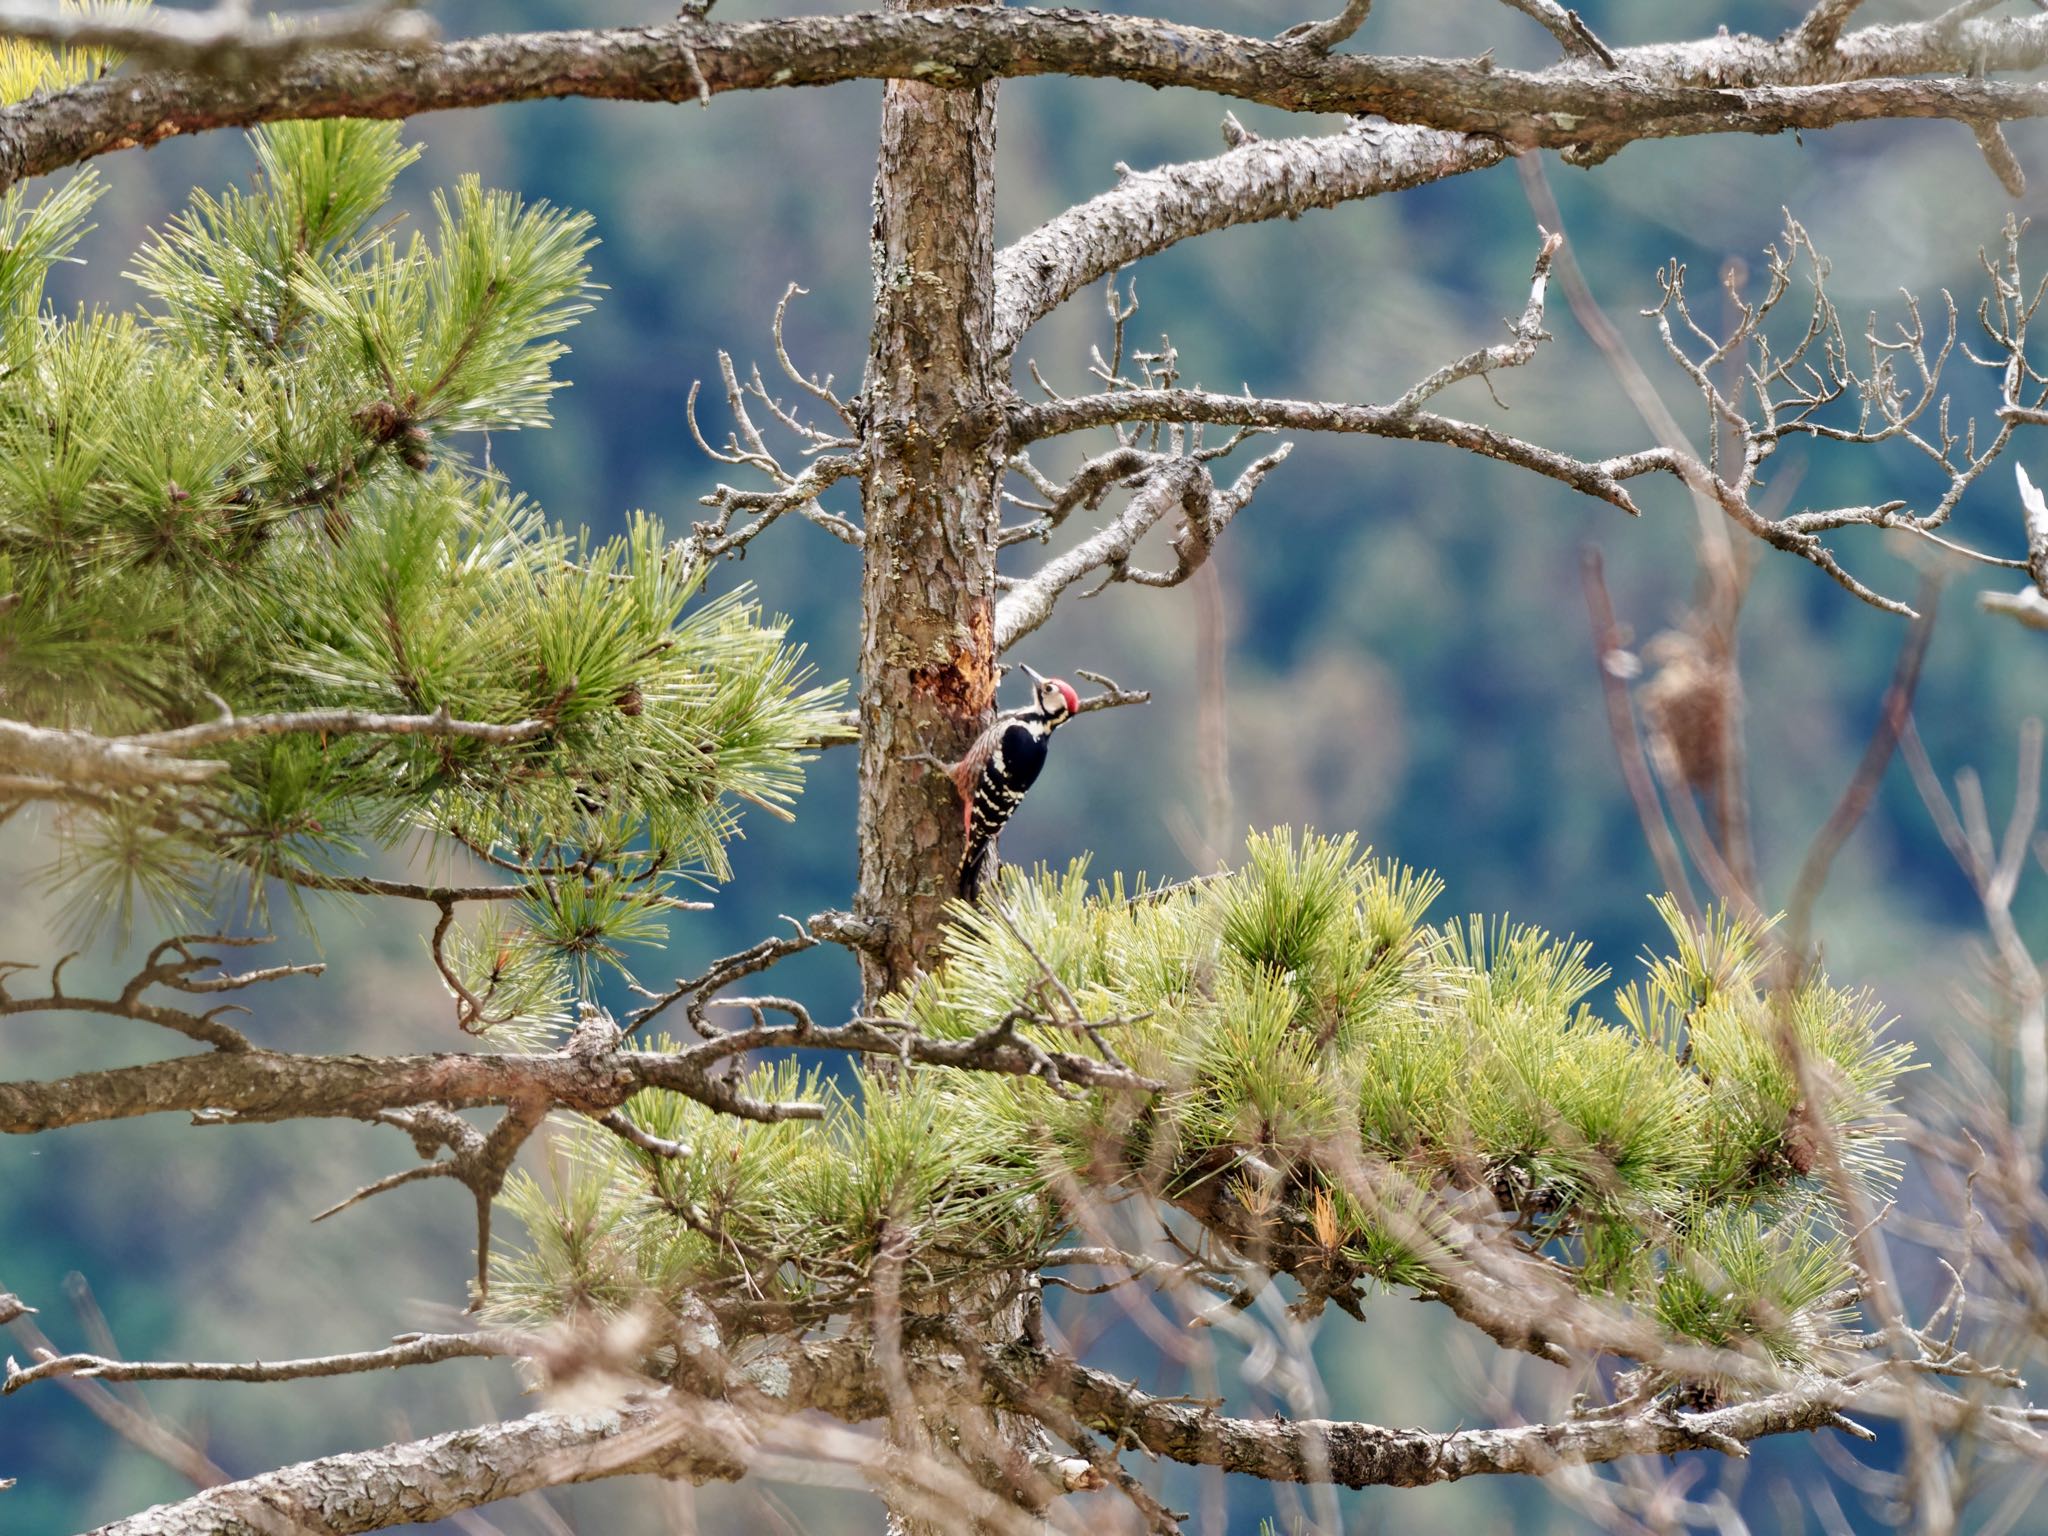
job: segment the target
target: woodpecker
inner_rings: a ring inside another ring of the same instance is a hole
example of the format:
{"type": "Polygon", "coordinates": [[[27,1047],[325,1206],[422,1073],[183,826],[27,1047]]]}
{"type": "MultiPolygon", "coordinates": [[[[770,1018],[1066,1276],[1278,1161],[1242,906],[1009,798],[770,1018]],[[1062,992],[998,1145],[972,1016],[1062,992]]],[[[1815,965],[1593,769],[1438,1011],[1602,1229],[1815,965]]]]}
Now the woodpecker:
{"type": "Polygon", "coordinates": [[[963,757],[947,769],[962,802],[966,845],[957,879],[960,895],[973,902],[993,858],[997,836],[1043,769],[1051,733],[1075,714],[1079,701],[1075,690],[1064,680],[1045,677],[1028,667],[1022,668],[1036,684],[1032,706],[996,717],[963,757]]]}

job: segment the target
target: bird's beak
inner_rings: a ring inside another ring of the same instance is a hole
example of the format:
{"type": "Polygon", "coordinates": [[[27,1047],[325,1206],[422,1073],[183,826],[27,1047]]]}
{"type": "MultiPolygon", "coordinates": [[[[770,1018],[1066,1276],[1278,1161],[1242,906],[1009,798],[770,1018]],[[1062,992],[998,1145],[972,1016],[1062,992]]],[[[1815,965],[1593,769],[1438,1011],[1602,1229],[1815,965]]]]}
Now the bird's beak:
{"type": "Polygon", "coordinates": [[[1043,685],[1047,680],[1044,676],[1028,665],[1019,663],[1020,668],[1038,685],[1043,685]]]}

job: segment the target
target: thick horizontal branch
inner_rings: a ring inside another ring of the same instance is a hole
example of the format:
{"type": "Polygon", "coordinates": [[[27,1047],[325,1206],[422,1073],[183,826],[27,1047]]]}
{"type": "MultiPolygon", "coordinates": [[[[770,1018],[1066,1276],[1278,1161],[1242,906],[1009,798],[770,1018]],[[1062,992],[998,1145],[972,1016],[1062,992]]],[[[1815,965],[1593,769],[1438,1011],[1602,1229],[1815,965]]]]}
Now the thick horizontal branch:
{"type": "Polygon", "coordinates": [[[106,737],[87,732],[39,727],[15,720],[0,719],[0,772],[43,780],[54,785],[111,789],[144,788],[202,783],[228,766],[219,760],[183,758],[182,754],[241,740],[283,734],[400,736],[427,735],[475,739],[498,745],[530,740],[548,730],[544,721],[532,720],[501,724],[453,719],[445,708],[428,715],[385,715],[352,710],[322,710],[224,718],[183,728],[121,737],[106,737]]]}
{"type": "Polygon", "coordinates": [[[426,1522],[541,1489],[620,1475],[644,1474],[695,1481],[739,1479],[746,1471],[744,1434],[737,1415],[714,1405],[693,1404],[686,1412],[659,1398],[604,1412],[538,1413],[513,1421],[307,1462],[213,1489],[176,1504],[158,1507],[101,1528],[95,1536],[272,1536],[281,1529],[340,1536],[426,1522]]]}
{"type": "Polygon", "coordinates": [[[201,783],[227,766],[219,761],[174,759],[124,740],[106,738],[83,732],[35,727],[19,721],[0,719],[0,765],[12,776],[42,781],[54,790],[86,785],[109,788],[128,788],[201,783]]]}
{"type": "MultiPolygon", "coordinates": [[[[360,1532],[439,1517],[542,1488],[612,1476],[648,1473],[684,1479],[736,1478],[808,1409],[854,1424],[888,1414],[891,1395],[873,1340],[861,1334],[782,1345],[737,1371],[720,1358],[714,1332],[683,1361],[679,1380],[707,1398],[666,1390],[630,1399],[614,1410],[576,1415],[550,1413],[284,1468],[119,1522],[100,1536],[189,1536],[267,1532],[278,1515],[329,1532],[360,1532]]],[[[1711,1411],[1684,1413],[1655,1398],[1631,1408],[1552,1423],[1443,1433],[1346,1421],[1236,1418],[1183,1399],[1161,1399],[1118,1377],[1022,1342],[991,1350],[934,1319],[918,1333],[944,1342],[912,1346],[896,1366],[926,1402],[1001,1406],[1067,1430],[1076,1424],[1169,1459],[1279,1481],[1413,1487],[1483,1475],[1542,1475],[1564,1466],[1703,1449],[1739,1456],[1761,1436],[1834,1427],[1868,1436],[1841,1416],[1851,1405],[1894,1406],[1897,1394],[1878,1373],[1845,1380],[1810,1379],[1711,1411]]],[[[1952,1394],[1934,1392],[1928,1406],[1944,1423],[1959,1423],[1982,1408],[1952,1394]]],[[[2038,1456],[2042,1437],[2021,1424],[2002,1425],[2001,1442],[2038,1456]]],[[[841,1450],[865,1458],[868,1441],[841,1445],[841,1450]]],[[[137,1367],[138,1373],[211,1368],[137,1367]]],[[[431,1337],[397,1347],[427,1347],[431,1337]]]]}
{"type": "MultiPolygon", "coordinates": [[[[272,1536],[281,1530],[357,1533],[437,1519],[541,1489],[617,1476],[648,1475],[695,1482],[738,1479],[779,1441],[845,1465],[875,1470],[876,1442],[841,1431],[828,1435],[792,1417],[811,1409],[854,1424],[886,1414],[887,1398],[867,1338],[853,1336],[776,1348],[737,1370],[710,1350],[692,1350],[684,1372],[721,1401],[653,1387],[613,1408],[575,1413],[552,1412],[282,1468],[105,1526],[95,1536],[272,1536]]],[[[943,1494],[973,1493],[956,1472],[935,1461],[896,1467],[894,1476],[943,1494]]]]}
{"type": "Polygon", "coordinates": [[[1091,1058],[1042,1050],[1005,1030],[966,1040],[937,1039],[870,1019],[839,1026],[778,1025],[722,1036],[680,1053],[580,1048],[518,1056],[453,1053],[383,1057],[299,1054],[254,1050],[210,1053],[51,1080],[0,1083],[0,1134],[26,1134],[160,1113],[187,1112],[213,1123],[258,1123],[303,1118],[377,1119],[382,1112],[431,1103],[462,1110],[503,1105],[553,1107],[600,1117],[645,1088],[673,1091],[724,1112],[762,1119],[816,1118],[823,1110],[813,1104],[770,1105],[747,1099],[715,1072],[719,1064],[746,1050],[771,1047],[860,1052],[926,1064],[1025,1076],[1049,1076],[1077,1085],[1143,1087],[1142,1081],[1091,1058]]]}
{"type": "MultiPolygon", "coordinates": [[[[115,1523],[99,1536],[232,1536],[271,1531],[279,1517],[327,1532],[362,1532],[433,1519],[539,1489],[618,1475],[647,1474],[698,1481],[742,1476],[765,1428],[807,1408],[856,1424],[887,1412],[883,1370],[867,1340],[857,1336],[788,1347],[741,1374],[711,1366],[730,1401],[718,1404],[662,1392],[598,1414],[550,1413],[283,1468],[115,1523]]],[[[988,1401],[1026,1414],[1077,1423],[1170,1459],[1281,1481],[1325,1481],[1347,1486],[1419,1486],[1486,1474],[1542,1474],[1566,1465],[1706,1448],[1739,1455],[1750,1439],[1839,1423],[1844,1388],[1822,1382],[1706,1413],[1678,1414],[1653,1403],[1629,1415],[1446,1434],[1341,1421],[1232,1418],[1189,1402],[1156,1398],[1117,1377],[1021,1344],[972,1356],[918,1351],[903,1362],[919,1391],[938,1401],[988,1401]]]]}
{"type": "Polygon", "coordinates": [[[397,53],[323,53],[247,77],[160,73],[95,82],[0,111],[0,178],[10,182],[128,146],[216,127],[321,116],[403,117],[434,110],[568,96],[683,102],[729,91],[892,77],[960,87],[991,78],[1059,74],[1188,87],[1304,112],[1378,113],[1393,120],[1505,138],[1516,144],[1608,153],[1639,138],[1721,132],[1776,132],[1897,116],[1999,121],[2048,113],[2048,86],[2005,84],[1982,73],[2036,68],[2048,58],[2048,17],[1868,27],[1842,37],[1823,58],[1789,44],[1733,37],[1617,51],[1618,69],[1595,74],[1573,64],[1538,73],[1503,70],[1484,62],[1323,53],[1302,44],[1097,12],[969,6],[936,11],[712,23],[693,17],[651,27],[491,36],[397,53]],[[1907,78],[1969,69],[1979,78],[1907,78]]]}
{"type": "Polygon", "coordinates": [[[1446,444],[1535,471],[1636,515],[1639,511],[1621,481],[1655,471],[1674,471],[1670,456],[1653,452],[1588,462],[1507,435],[1492,428],[1431,413],[1379,406],[1260,398],[1181,389],[1137,389],[1016,406],[1010,414],[1010,441],[1019,445],[1051,436],[1133,421],[1182,422],[1369,435],[1446,444]]]}
{"type": "MultiPolygon", "coordinates": [[[[1182,1463],[1211,1466],[1272,1481],[1333,1483],[1344,1487],[1418,1487],[1481,1475],[1543,1475],[1565,1466],[1708,1448],[1741,1455],[1745,1443],[1765,1436],[1825,1428],[1839,1419],[1845,1394],[1831,1382],[1775,1393],[1707,1413],[1677,1413],[1655,1403],[1627,1416],[1443,1433],[1346,1421],[1230,1418],[1201,1406],[1153,1397],[1104,1372],[1019,1349],[1031,1368],[1019,1374],[1100,1431],[1182,1463]]],[[[1015,1405],[1029,1412],[1028,1395],[1015,1405]]]]}
{"type": "Polygon", "coordinates": [[[0,0],[0,36],[80,49],[103,49],[160,66],[209,70],[246,70],[326,49],[412,49],[431,42],[436,30],[431,20],[401,5],[382,3],[309,14],[285,20],[251,16],[248,5],[219,4],[202,11],[133,6],[64,7],[51,0],[0,0]]]}
{"type": "Polygon", "coordinates": [[[457,1053],[386,1057],[290,1054],[254,1050],[196,1055],[59,1079],[0,1084],[0,1134],[24,1134],[167,1112],[189,1112],[215,1122],[265,1122],[301,1118],[375,1118],[380,1111],[430,1103],[461,1109],[543,1100],[565,1108],[601,1113],[622,1103],[646,1081],[628,1052],[598,1061],[564,1052],[501,1056],[457,1053]]]}

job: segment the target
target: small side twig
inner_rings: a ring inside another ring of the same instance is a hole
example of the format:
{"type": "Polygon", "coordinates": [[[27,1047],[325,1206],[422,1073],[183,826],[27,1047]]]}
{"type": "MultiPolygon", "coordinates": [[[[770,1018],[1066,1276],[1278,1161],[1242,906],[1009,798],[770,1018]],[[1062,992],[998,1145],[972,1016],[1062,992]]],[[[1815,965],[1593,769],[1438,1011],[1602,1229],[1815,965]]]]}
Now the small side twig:
{"type": "Polygon", "coordinates": [[[42,1380],[72,1377],[111,1382],[188,1381],[263,1383],[311,1379],[399,1368],[465,1358],[514,1357],[528,1352],[532,1343],[522,1335],[503,1331],[485,1331],[471,1334],[432,1334],[411,1336],[384,1349],[280,1361],[222,1362],[162,1362],[130,1361],[89,1354],[52,1355],[46,1351],[34,1366],[10,1369],[0,1387],[0,1394],[10,1394],[42,1380]]]}
{"type": "Polygon", "coordinates": [[[1554,0],[1502,0],[1505,4],[1536,21],[1555,37],[1568,57],[1594,60],[1609,70],[1621,68],[1620,60],[1584,21],[1576,10],[1568,9],[1554,0]]]}
{"type": "Polygon", "coordinates": [[[1305,23],[1290,27],[1278,34],[1278,40],[1321,53],[1327,52],[1356,33],[1368,17],[1373,0],[1347,0],[1345,7],[1337,16],[1319,22],[1305,23]]]}

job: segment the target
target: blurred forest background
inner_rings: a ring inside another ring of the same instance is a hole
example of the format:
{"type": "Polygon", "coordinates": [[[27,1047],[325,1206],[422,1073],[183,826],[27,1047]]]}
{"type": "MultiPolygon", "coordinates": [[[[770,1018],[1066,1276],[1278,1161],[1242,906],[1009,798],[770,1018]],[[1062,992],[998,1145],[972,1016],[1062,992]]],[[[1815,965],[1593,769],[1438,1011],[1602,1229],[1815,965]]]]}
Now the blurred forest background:
{"type": "MultiPolygon", "coordinates": [[[[1653,933],[1656,876],[1616,767],[1579,585],[1581,548],[1601,548],[1618,609],[1640,642],[1679,619],[1694,591],[1696,518],[1674,483],[1637,481],[1642,523],[1548,481],[1437,446],[1307,437],[1216,556],[1226,617],[1231,831],[1281,821],[1346,831],[1449,882],[1435,916],[1503,912],[1588,939],[1622,980],[1653,933]]],[[[571,101],[429,117],[409,129],[428,151],[400,185],[411,210],[462,172],[597,216],[599,309],[573,333],[553,430],[494,439],[492,461],[559,519],[608,533],[639,507],[682,529],[717,478],[683,423],[690,381],[768,353],[774,304],[797,281],[788,339],[799,365],[858,381],[870,300],[867,238],[879,86],[722,97],[710,110],[571,101]]],[[[402,1138],[348,1122],[199,1132],[162,1118],[0,1143],[0,1286],[20,1293],[63,1347],[93,1347],[66,1294],[80,1275],[124,1353],[161,1358],[247,1358],[373,1347],[399,1331],[452,1324],[472,1260],[463,1199],[432,1183],[313,1228],[309,1214],[413,1158],[402,1138]]],[[[1853,335],[1865,311],[1952,290],[1967,319],[1984,287],[1977,257],[2013,205],[1958,125],[1885,123],[1794,137],[1643,143],[1589,174],[1545,158],[1578,263],[1688,431],[1703,435],[1699,403],[1642,318],[1660,262],[1687,261],[1699,294],[1727,260],[1759,261],[1789,210],[1835,263],[1832,290],[1853,335]]],[[[1384,402],[1521,311],[1538,234],[1512,164],[1445,184],[1187,243],[1138,268],[1137,344],[1170,332],[1186,382],[1266,394],[1384,402]]],[[[1195,601],[1123,586],[1018,653],[1043,671],[1104,670],[1155,702],[1079,721],[1003,843],[1005,856],[1179,876],[1203,864],[1208,792],[1198,769],[1195,601]]],[[[1809,840],[1848,779],[1872,726],[1905,624],[1854,601],[1806,564],[1766,554],[1742,627],[1757,844],[1769,901],[1782,902],[1809,840]]],[[[1979,908],[1898,764],[1816,911],[1832,973],[1877,991],[1938,1075],[1954,1051],[1985,1049],[1965,1023],[1979,908]]],[[[503,1366],[467,1361],[401,1376],[262,1387],[158,1386],[148,1396],[237,1474],[519,1411],[503,1366]]],[[[1027,81],[1001,90],[1000,241],[1139,168],[1214,154],[1226,102],[1105,82],[1027,81]]],[[[661,983],[850,894],[854,872],[852,752],[823,754],[792,826],[750,814],[734,881],[637,967],[661,983]]],[[[1980,769],[1996,821],[2010,799],[2017,726],[2044,707],[2044,637],[1974,610],[1974,591],[2015,581],[1980,570],[1952,584],[1919,690],[1918,725],[1939,770],[1980,769]]],[[[27,1536],[81,1529],[180,1492],[178,1480],[54,1390],[0,1402],[0,1531],[27,1536]]],[[[328,977],[289,984],[297,1015],[268,1025],[282,1048],[436,1049],[453,1027],[418,928],[321,909],[328,977]]],[[[1389,1295],[1319,1352],[1333,1415],[1451,1429],[1476,1413],[1482,1360],[1447,1314],[1389,1295]]],[[[880,1531],[880,1505],[855,1494],[765,1485],[688,1493],[610,1484],[487,1512],[504,1533],[682,1530],[687,1505],[706,1531],[880,1531]]],[[[1498,379],[1506,416],[1466,383],[1444,407],[1588,458],[1653,442],[1558,292],[1539,359],[1498,379]]],[[[240,135],[220,134],[102,160],[111,191],[57,301],[135,304],[127,258],[190,190],[244,181],[252,164],[240,135]]],[[[829,679],[853,667],[858,575],[853,552],[792,519],[713,579],[756,582],[829,679]]],[[[1515,1478],[1341,1496],[1348,1529],[1413,1533],[1578,1530],[1584,1518],[1535,1483],[1515,1478]]],[[[1494,0],[1383,0],[1351,47],[1549,63],[1553,40],[1494,0]]],[[[1610,44],[1786,28],[1804,9],[1795,0],[1579,0],[1610,44]]],[[[8,1022],[0,1051],[10,1077],[51,1076],[162,1049],[142,1028],[88,1020],[8,1022]]],[[[1908,451],[1811,452],[1792,446],[1776,473],[1802,473],[1794,506],[1873,502],[1930,489],[1908,451]]],[[[1750,1465],[1712,1464],[1758,1529],[1819,1528],[1798,1506],[1824,1465],[1811,1439],[1764,1441],[1750,1465]]],[[[660,19],[634,0],[442,0],[428,8],[447,34],[660,19]]],[[[5,956],[50,956],[69,946],[32,873],[48,854],[19,819],[3,832],[5,956]]],[[[1020,349],[1059,387],[1078,387],[1106,325],[1100,291],[1071,303],[1020,349]]],[[[1156,0],[1123,8],[1265,33],[1330,10],[1294,0],[1156,0]]],[[[2013,554],[2022,543],[2011,470],[1998,465],[1962,504],[1957,537],[2013,554]]],[[[835,951],[789,961],[777,985],[836,1018],[856,995],[851,963],[835,951]]],[[[1835,548],[1869,582],[1910,598],[1918,574],[1883,536],[1851,530],[1835,548]]],[[[2034,183],[2020,214],[2048,197],[2048,125],[2020,123],[2011,138],[2034,183]]],[[[1164,1393],[1194,1385],[1112,1337],[1102,1357],[1164,1393]]],[[[1233,1488],[1229,1532],[1255,1532],[1272,1493],[1233,1488]]],[[[1990,381],[1957,368],[1958,404],[1988,415],[1990,381]]],[[[2022,888],[2021,931],[2041,932],[2048,877],[2022,888]]],[[[1933,15],[1925,0],[1872,0],[1858,19],[1933,15]]],[[[1307,132],[1317,124],[1237,107],[1256,132],[1307,132]]],[[[1850,1527],[1885,1527],[1852,1487],[1836,1485],[1850,1527]]],[[[277,958],[310,959],[314,941],[286,924],[277,958]]],[[[1167,1498],[1195,1505],[1194,1473],[1174,1474],[1167,1498]]],[[[790,7],[723,0],[722,19],[790,7]]],[[[103,943],[78,963],[114,975],[103,943]]],[[[2048,1532],[2048,1506],[2014,1528],[2048,1532]]],[[[2048,230],[2025,249],[2048,266],[2048,230]]]]}

